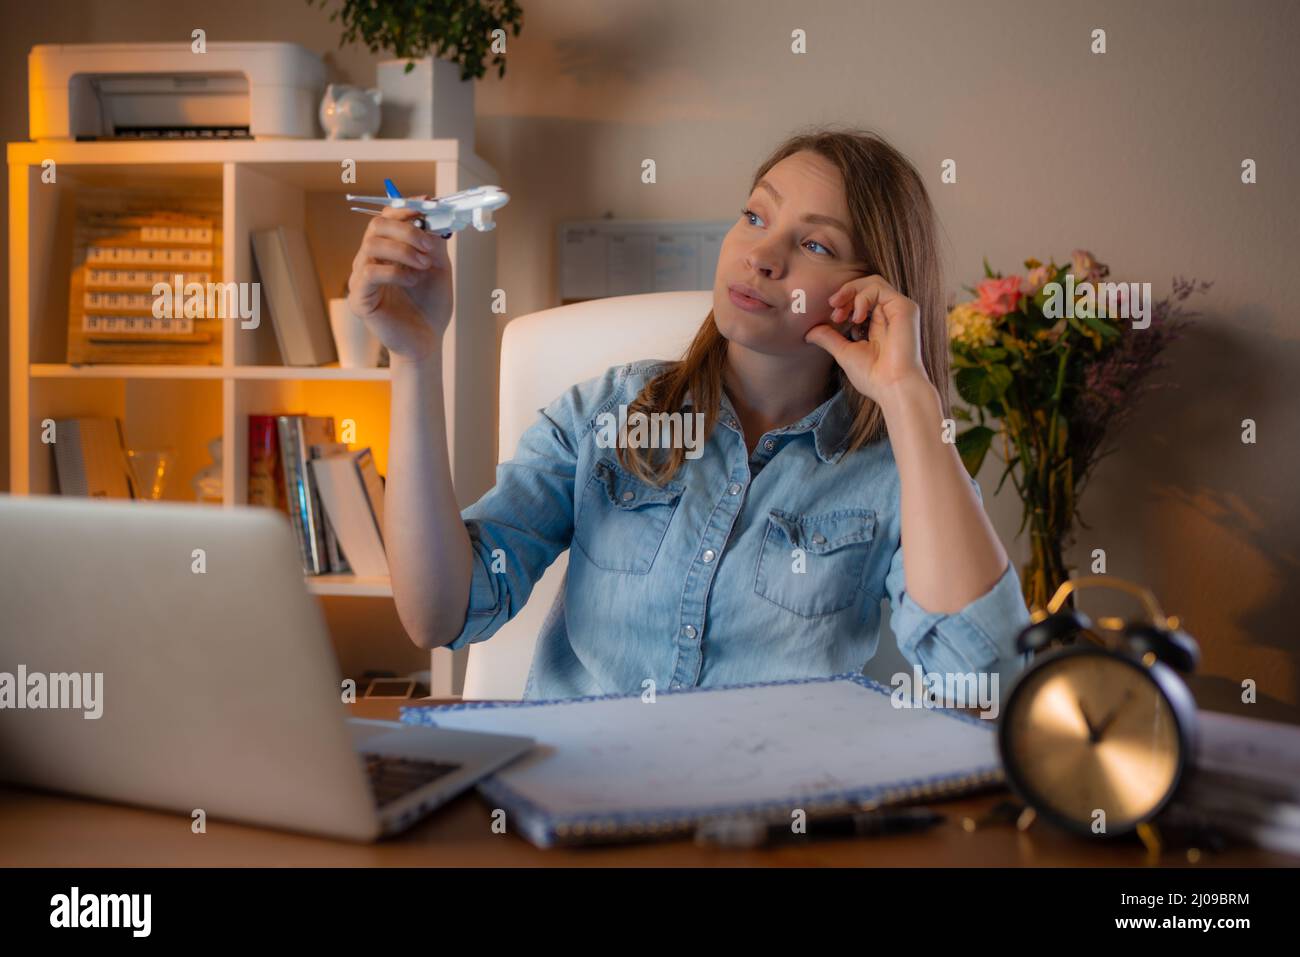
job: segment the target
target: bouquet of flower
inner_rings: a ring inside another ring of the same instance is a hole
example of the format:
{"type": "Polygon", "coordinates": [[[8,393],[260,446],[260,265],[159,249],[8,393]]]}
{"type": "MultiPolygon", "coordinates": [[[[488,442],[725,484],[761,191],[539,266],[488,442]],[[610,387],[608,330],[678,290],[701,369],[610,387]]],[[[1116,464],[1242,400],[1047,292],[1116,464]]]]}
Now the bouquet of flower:
{"type": "Polygon", "coordinates": [[[1169,364],[1160,359],[1166,346],[1180,336],[1195,314],[1182,305],[1190,294],[1207,290],[1213,284],[1175,278],[1171,294],[1153,305],[1149,301],[1149,284],[1104,282],[1110,270],[1085,250],[1075,250],[1067,265],[1025,260],[1026,276],[995,274],[985,260],[985,278],[969,292],[977,298],[952,307],[947,320],[957,392],[970,409],[955,408],[954,415],[972,425],[956,437],[957,448],[968,471],[974,477],[999,435],[1004,467],[995,494],[1010,475],[1024,506],[1019,535],[1030,525],[1031,557],[1020,578],[1028,606],[1042,608],[1068,576],[1061,553],[1073,540],[1073,520],[1078,517],[1077,500],[1098,461],[1115,450],[1113,441],[1143,395],[1162,387],[1149,380],[1152,372],[1169,364]],[[1139,299],[1143,287],[1148,292],[1145,312],[1139,299]]]}

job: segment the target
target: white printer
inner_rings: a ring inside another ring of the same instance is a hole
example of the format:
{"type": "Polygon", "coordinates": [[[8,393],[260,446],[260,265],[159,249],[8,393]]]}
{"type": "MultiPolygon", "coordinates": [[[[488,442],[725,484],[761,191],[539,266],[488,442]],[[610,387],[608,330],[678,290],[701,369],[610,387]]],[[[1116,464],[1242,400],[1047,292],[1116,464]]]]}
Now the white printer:
{"type": "Polygon", "coordinates": [[[195,52],[190,43],[36,44],[28,55],[31,140],[134,139],[316,138],[319,134],[316,119],[326,73],[321,58],[300,45],[286,42],[207,42],[205,52],[195,52]]]}

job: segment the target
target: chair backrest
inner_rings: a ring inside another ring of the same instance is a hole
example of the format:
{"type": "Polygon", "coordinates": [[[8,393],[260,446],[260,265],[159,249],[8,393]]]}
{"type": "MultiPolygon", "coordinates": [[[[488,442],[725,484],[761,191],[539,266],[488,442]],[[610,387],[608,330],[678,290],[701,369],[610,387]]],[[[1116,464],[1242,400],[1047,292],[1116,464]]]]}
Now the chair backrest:
{"type": "MultiPolygon", "coordinates": [[[[712,290],[645,294],[594,300],[545,310],[513,319],[504,329],[501,352],[498,462],[511,458],[524,431],[537,421],[539,411],[575,383],[600,375],[611,365],[643,359],[678,359],[713,307],[712,290]]],[[[467,698],[521,699],[538,634],[562,586],[569,553],[565,550],[543,574],[522,610],[488,639],[471,645],[462,694],[467,698]]]]}

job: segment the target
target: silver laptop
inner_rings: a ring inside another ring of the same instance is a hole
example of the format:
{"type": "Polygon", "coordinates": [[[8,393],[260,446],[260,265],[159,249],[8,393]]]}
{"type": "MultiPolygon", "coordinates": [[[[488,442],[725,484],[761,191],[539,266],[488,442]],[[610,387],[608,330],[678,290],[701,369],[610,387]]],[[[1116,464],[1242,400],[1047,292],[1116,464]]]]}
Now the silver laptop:
{"type": "Polygon", "coordinates": [[[399,832],[479,779],[532,749],[534,739],[348,719],[343,683],[318,602],[306,589],[295,538],[285,515],[273,509],[61,497],[0,495],[0,781],[179,812],[196,821],[200,815],[364,841],[399,832]]]}

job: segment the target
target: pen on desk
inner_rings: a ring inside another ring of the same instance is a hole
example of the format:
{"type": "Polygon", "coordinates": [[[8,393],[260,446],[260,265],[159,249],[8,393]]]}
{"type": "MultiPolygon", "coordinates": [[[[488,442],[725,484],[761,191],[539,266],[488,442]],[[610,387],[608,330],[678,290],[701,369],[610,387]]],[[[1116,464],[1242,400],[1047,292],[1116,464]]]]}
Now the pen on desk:
{"type": "Polygon", "coordinates": [[[750,848],[771,844],[821,838],[865,836],[912,832],[930,827],[945,820],[945,816],[928,808],[904,808],[884,811],[880,810],[813,817],[808,818],[806,833],[795,833],[789,823],[742,817],[720,818],[704,821],[695,829],[696,844],[738,848],[750,848]]]}

